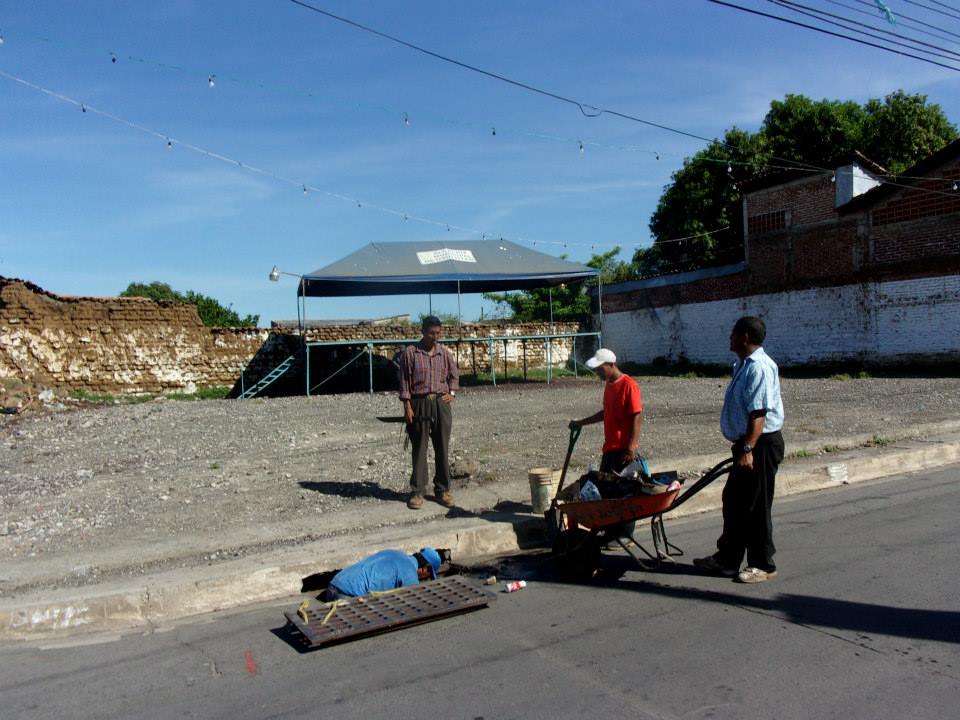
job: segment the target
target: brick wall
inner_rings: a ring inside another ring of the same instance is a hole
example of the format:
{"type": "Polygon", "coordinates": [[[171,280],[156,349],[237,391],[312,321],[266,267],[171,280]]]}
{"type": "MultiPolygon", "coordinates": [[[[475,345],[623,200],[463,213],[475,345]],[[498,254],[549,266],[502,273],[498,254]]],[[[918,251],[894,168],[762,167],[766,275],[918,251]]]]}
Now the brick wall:
{"type": "MultiPolygon", "coordinates": [[[[302,347],[297,331],[248,328],[208,328],[202,324],[193,306],[135,298],[64,297],[56,295],[27,282],[0,278],[0,378],[11,378],[33,385],[101,393],[180,391],[209,386],[235,386],[242,370],[248,385],[302,347]]],[[[365,340],[419,338],[417,327],[359,325],[309,329],[307,339],[311,341],[365,340]]],[[[495,342],[493,355],[499,371],[505,360],[512,369],[522,365],[525,353],[528,367],[542,367],[545,361],[545,343],[532,341],[495,342]]],[[[461,336],[534,335],[548,333],[548,324],[464,324],[461,336]]],[[[465,371],[489,372],[490,362],[487,344],[474,348],[471,343],[450,344],[465,371]]],[[[356,354],[358,348],[352,347],[339,351],[317,352],[311,364],[312,372],[332,371],[331,365],[346,352],[356,354]]],[[[551,361],[555,366],[568,362],[573,345],[569,339],[551,342],[551,361]]],[[[555,333],[578,333],[578,323],[555,323],[555,333]]],[[[377,346],[374,351],[379,358],[391,358],[398,346],[377,346]]],[[[582,355],[589,346],[581,340],[577,351],[582,355]]]]}

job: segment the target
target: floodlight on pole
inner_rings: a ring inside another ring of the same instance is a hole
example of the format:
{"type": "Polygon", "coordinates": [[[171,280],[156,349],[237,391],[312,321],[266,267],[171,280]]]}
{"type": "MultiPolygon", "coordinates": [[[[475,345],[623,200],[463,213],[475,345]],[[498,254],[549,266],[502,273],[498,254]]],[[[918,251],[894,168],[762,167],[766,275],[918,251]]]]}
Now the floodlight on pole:
{"type": "Polygon", "coordinates": [[[302,279],[302,275],[299,274],[282,271],[278,268],[275,264],[269,274],[269,280],[276,283],[279,279],[280,275],[286,275],[300,279],[302,279]]]}

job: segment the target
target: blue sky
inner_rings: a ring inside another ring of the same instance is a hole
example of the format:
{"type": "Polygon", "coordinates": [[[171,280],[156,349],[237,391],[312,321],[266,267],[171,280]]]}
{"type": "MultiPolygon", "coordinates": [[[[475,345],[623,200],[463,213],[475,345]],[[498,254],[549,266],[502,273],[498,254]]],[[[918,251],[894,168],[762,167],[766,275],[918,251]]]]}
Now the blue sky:
{"type": "MultiPolygon", "coordinates": [[[[372,241],[507,237],[580,262],[616,243],[625,258],[650,242],[648,220],[671,173],[704,143],[617,118],[586,118],[574,108],[434,60],[280,0],[34,0],[0,3],[0,71],[160,133],[158,138],[5,78],[0,78],[0,274],[30,280],[57,294],[115,295],[131,281],[162,281],[216,297],[242,314],[259,313],[262,323],[295,316],[295,278],[271,284],[266,277],[273,264],[293,274],[317,269],[372,241]],[[270,178],[187,149],[183,142],[312,187],[362,201],[362,206],[270,178]],[[371,206],[431,219],[440,226],[409,220],[371,206]]],[[[960,73],[754,17],[699,0],[612,0],[602,3],[315,0],[316,5],[447,55],[561,94],[713,138],[734,125],[755,130],[772,100],[788,93],[862,101],[900,89],[925,93],[960,123],[960,73]]],[[[307,317],[370,317],[427,310],[426,296],[308,300],[307,317]]],[[[960,23],[890,0],[888,6],[960,33],[960,23]]],[[[474,295],[463,300],[466,320],[493,308],[474,295]]],[[[433,297],[434,310],[456,312],[456,297],[433,297]]],[[[770,3],[744,0],[743,4],[772,11],[770,3]]]]}

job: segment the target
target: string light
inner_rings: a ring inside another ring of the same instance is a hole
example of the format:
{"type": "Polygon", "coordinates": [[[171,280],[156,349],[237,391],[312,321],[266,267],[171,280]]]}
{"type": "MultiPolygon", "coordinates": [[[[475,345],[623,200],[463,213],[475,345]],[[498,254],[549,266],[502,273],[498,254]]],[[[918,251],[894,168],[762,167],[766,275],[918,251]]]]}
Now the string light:
{"type": "Polygon", "coordinates": [[[214,88],[216,84],[215,80],[216,76],[215,74],[210,74],[207,79],[207,83],[209,88],[214,88]]]}
{"type": "Polygon", "coordinates": [[[497,132],[495,127],[492,127],[491,130],[491,134],[492,136],[496,136],[497,132]]]}
{"type": "Polygon", "coordinates": [[[166,138],[166,146],[168,150],[172,150],[173,148],[173,144],[170,138],[166,138]]]}
{"type": "Polygon", "coordinates": [[[404,112],[403,115],[403,120],[404,124],[407,128],[411,126],[411,122],[408,113],[404,112]]]}
{"type": "Polygon", "coordinates": [[[82,113],[86,113],[87,111],[86,106],[83,104],[80,105],[82,113]]]}
{"type": "Polygon", "coordinates": [[[308,191],[306,186],[305,183],[302,187],[302,192],[305,197],[308,193],[308,191]]]}
{"type": "Polygon", "coordinates": [[[835,173],[831,175],[830,181],[831,183],[835,183],[836,181],[836,177],[835,173]]]}
{"type": "Polygon", "coordinates": [[[584,154],[584,145],[582,141],[578,141],[579,149],[580,153],[583,154],[584,154]]]}
{"type": "Polygon", "coordinates": [[[117,63],[118,58],[114,52],[110,52],[111,63],[113,64],[117,63]]]}
{"type": "Polygon", "coordinates": [[[0,32],[0,45],[3,45],[5,42],[5,38],[2,32],[0,32]]]}
{"type": "Polygon", "coordinates": [[[952,189],[953,191],[957,191],[958,189],[958,182],[954,181],[952,185],[952,189]]]}

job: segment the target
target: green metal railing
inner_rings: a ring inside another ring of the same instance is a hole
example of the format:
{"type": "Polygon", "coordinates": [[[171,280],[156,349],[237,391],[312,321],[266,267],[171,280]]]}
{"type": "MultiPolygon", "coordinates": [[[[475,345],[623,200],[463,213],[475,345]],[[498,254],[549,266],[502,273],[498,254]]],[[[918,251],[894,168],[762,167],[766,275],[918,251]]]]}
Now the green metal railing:
{"type": "MultiPolygon", "coordinates": [[[[362,340],[364,339],[317,342],[305,342],[306,354],[305,383],[307,395],[328,381],[365,355],[368,361],[368,372],[369,392],[373,394],[373,351],[375,347],[392,346],[404,346],[412,344],[417,340],[408,338],[396,340],[362,340]],[[311,385],[310,360],[311,347],[318,348],[340,346],[365,347],[361,351],[342,366],[315,385],[311,385]]],[[[487,344],[490,363],[492,382],[496,386],[496,373],[495,350],[496,343],[503,342],[505,348],[509,342],[522,341],[525,355],[527,341],[541,341],[545,343],[546,382],[550,383],[552,379],[552,341],[560,339],[573,339],[574,374],[578,373],[576,350],[577,338],[588,337],[599,340],[601,336],[599,332],[584,332],[582,333],[569,333],[499,336],[460,338],[444,338],[439,342],[449,345],[464,343],[487,344]]]]}

